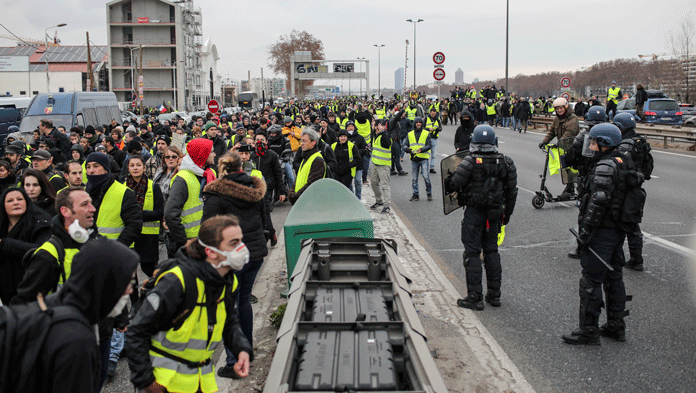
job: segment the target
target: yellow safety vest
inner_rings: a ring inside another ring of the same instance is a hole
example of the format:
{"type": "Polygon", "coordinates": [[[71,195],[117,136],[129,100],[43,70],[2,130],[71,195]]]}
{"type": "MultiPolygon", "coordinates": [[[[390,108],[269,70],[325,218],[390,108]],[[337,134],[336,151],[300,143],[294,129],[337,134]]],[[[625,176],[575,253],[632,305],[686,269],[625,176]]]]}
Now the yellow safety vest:
{"type": "Polygon", "coordinates": [[[429,115],[426,119],[426,129],[430,127],[434,130],[430,131],[429,131],[434,138],[438,138],[439,132],[440,131],[435,131],[439,126],[439,120],[432,121],[429,115]]]}
{"type": "MultiPolygon", "coordinates": [[[[154,207],[154,199],[153,184],[152,180],[148,179],[148,184],[146,193],[144,201],[143,210],[153,211],[154,207]]],[[[140,234],[149,235],[159,235],[160,231],[160,221],[144,221],[142,229],[140,234]]]]}
{"type": "Polygon", "coordinates": [[[124,196],[128,188],[121,183],[114,181],[107,191],[101,203],[96,224],[99,233],[105,237],[111,239],[116,240],[122,232],[125,226],[120,214],[121,214],[122,204],[124,196]]]}
{"type": "Polygon", "coordinates": [[[186,183],[188,191],[188,198],[183,207],[181,215],[181,220],[184,227],[187,239],[197,237],[200,229],[201,221],[203,214],[203,202],[200,197],[200,182],[194,173],[188,170],[181,170],[173,177],[172,183],[176,177],[181,177],[186,183]]]}
{"type": "Polygon", "coordinates": [[[405,109],[406,114],[408,119],[412,121],[414,121],[417,113],[417,108],[413,108],[413,109],[409,107],[405,109]]]}
{"type": "Polygon", "coordinates": [[[418,158],[429,159],[430,157],[429,151],[424,153],[415,153],[415,151],[419,149],[424,147],[427,141],[428,133],[426,130],[422,130],[418,141],[416,142],[415,134],[415,130],[408,132],[409,147],[413,153],[412,154],[413,156],[418,158]]]}
{"type": "Polygon", "coordinates": [[[346,124],[349,120],[347,117],[343,119],[337,118],[336,121],[339,125],[341,129],[345,129],[346,125],[346,124]]]}
{"type": "MultiPolygon", "coordinates": [[[[65,248],[64,250],[65,256],[63,264],[63,269],[65,273],[66,280],[70,277],[71,271],[72,262],[74,257],[80,250],[76,248],[65,248]]],[[[54,245],[50,241],[46,241],[39,247],[38,247],[34,253],[34,255],[41,250],[45,251],[55,258],[57,263],[59,262],[59,257],[58,252],[54,245]]],[[[60,285],[64,284],[63,280],[62,275],[59,275],[59,279],[58,284],[60,285]]]]}
{"type": "Polygon", "coordinates": [[[375,111],[375,117],[378,119],[384,119],[386,116],[386,111],[383,109],[379,109],[375,111]]]}
{"type": "MultiPolygon", "coordinates": [[[[198,292],[197,304],[179,329],[175,330],[161,331],[151,338],[151,346],[172,355],[182,358],[191,362],[203,362],[211,358],[215,350],[220,344],[227,316],[224,299],[227,288],[224,289],[217,303],[216,316],[217,321],[209,337],[208,316],[207,310],[199,304],[206,304],[205,282],[196,277],[196,284],[198,292]]],[[[199,388],[202,392],[207,393],[218,391],[212,362],[200,367],[193,369],[172,359],[150,350],[149,353],[152,361],[153,373],[157,382],[171,392],[197,392],[199,388]]],[[[181,268],[177,266],[168,271],[161,274],[157,282],[166,274],[174,274],[180,281],[184,290],[188,290],[184,285],[184,277],[181,268]]],[[[234,278],[232,292],[237,290],[238,283],[236,275],[234,278]]]]}
{"type": "Polygon", "coordinates": [[[384,149],[381,145],[381,140],[383,133],[380,133],[375,139],[372,148],[373,152],[371,161],[375,165],[387,166],[391,166],[391,150],[384,149]]]}
{"type": "Polygon", "coordinates": [[[618,95],[621,89],[618,87],[614,87],[616,88],[609,88],[608,91],[608,101],[610,101],[614,103],[615,104],[617,104],[618,100],[617,101],[618,95]]]}
{"type": "Polygon", "coordinates": [[[493,104],[489,105],[491,106],[487,105],[486,104],[487,115],[495,115],[496,113],[495,109],[495,105],[493,104]]]}
{"type": "Polygon", "coordinates": [[[360,123],[356,121],[355,123],[357,130],[358,134],[362,136],[368,144],[371,143],[371,125],[369,121],[367,121],[364,123],[360,123]]]}
{"type": "MultiPolygon", "coordinates": [[[[349,162],[353,162],[353,148],[354,144],[352,142],[348,141],[347,140],[348,150],[349,162]]],[[[351,177],[355,177],[357,169],[356,167],[352,167],[351,170],[351,177]]],[[[336,149],[337,142],[334,142],[331,146],[332,150],[335,151],[336,149]]]]}
{"type": "Polygon", "coordinates": [[[311,167],[313,162],[316,158],[322,156],[318,151],[315,153],[306,160],[301,163],[297,176],[295,186],[295,192],[297,192],[307,183],[311,167]]]}
{"type": "Polygon", "coordinates": [[[86,184],[88,180],[87,181],[86,166],[86,161],[83,161],[82,165],[82,183],[85,184],[86,184]]]}

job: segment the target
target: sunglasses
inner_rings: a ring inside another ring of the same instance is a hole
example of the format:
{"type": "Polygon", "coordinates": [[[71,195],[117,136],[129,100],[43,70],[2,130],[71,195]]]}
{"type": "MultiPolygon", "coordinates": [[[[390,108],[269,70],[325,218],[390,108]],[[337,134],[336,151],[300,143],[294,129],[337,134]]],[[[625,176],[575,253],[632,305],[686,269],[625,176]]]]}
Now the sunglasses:
{"type": "Polygon", "coordinates": [[[164,159],[177,159],[180,157],[176,156],[164,156],[164,159]]]}

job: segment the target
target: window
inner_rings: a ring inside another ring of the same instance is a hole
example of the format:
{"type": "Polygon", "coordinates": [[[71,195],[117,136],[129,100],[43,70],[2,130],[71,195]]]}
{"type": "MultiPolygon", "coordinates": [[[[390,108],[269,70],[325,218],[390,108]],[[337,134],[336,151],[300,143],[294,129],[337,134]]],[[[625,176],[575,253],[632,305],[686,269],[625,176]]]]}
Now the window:
{"type": "Polygon", "coordinates": [[[98,107],[96,108],[97,114],[97,123],[93,124],[94,126],[104,124],[109,124],[111,119],[111,117],[109,113],[109,108],[107,107],[98,107]]]}
{"type": "Polygon", "coordinates": [[[83,111],[84,118],[88,125],[90,125],[94,126],[98,125],[97,120],[96,113],[94,108],[84,108],[83,111]]]}
{"type": "Polygon", "coordinates": [[[650,100],[648,102],[649,110],[654,111],[679,111],[680,108],[676,101],[672,100],[650,100]]]}

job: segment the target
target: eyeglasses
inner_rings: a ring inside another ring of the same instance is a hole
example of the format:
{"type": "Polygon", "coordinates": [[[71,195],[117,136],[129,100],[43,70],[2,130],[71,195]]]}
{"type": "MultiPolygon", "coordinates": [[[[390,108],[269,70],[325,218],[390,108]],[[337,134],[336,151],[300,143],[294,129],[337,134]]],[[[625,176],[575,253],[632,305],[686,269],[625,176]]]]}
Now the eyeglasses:
{"type": "Polygon", "coordinates": [[[164,156],[164,159],[177,159],[180,157],[176,156],[164,156]]]}

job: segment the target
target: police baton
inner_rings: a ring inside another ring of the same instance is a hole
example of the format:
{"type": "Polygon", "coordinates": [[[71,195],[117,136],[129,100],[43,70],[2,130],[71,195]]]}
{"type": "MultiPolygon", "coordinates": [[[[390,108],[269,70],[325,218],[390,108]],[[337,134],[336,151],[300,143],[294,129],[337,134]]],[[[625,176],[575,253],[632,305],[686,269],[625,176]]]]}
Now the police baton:
{"type": "Polygon", "coordinates": [[[582,240],[580,236],[575,229],[571,228],[569,228],[570,232],[575,236],[580,244],[585,247],[601,262],[611,271],[615,271],[616,270],[612,267],[602,258],[588,245],[582,240]]]}

